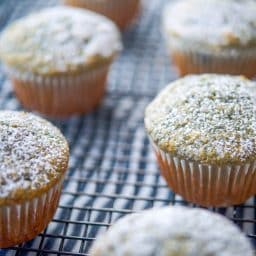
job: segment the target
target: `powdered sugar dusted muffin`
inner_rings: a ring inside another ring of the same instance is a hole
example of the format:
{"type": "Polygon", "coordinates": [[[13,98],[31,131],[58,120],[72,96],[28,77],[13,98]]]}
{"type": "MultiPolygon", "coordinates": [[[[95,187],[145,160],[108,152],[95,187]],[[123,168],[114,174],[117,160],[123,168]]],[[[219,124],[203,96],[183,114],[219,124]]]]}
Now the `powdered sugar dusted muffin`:
{"type": "Polygon", "coordinates": [[[6,66],[13,81],[15,92],[25,107],[37,110],[46,114],[59,115],[66,115],[74,113],[81,113],[89,111],[98,105],[104,94],[105,88],[105,82],[109,67],[117,54],[121,49],[122,45],[119,32],[114,23],[102,16],[95,13],[77,8],[65,7],[52,7],[30,15],[15,22],[8,27],[2,34],[0,40],[0,57],[6,66]]]}
{"type": "Polygon", "coordinates": [[[110,228],[107,233],[100,236],[93,246],[91,252],[92,256],[148,256],[207,256],[253,256],[253,252],[250,243],[237,227],[223,216],[200,209],[191,209],[183,207],[164,207],[166,208],[152,209],[136,214],[129,215],[121,219],[110,228]]]}
{"type": "Polygon", "coordinates": [[[0,248],[14,245],[31,239],[43,230],[53,217],[58,204],[64,175],[68,165],[69,151],[67,143],[65,139],[58,129],[48,122],[31,114],[21,112],[5,111],[1,111],[0,114],[0,248]]]}
{"type": "Polygon", "coordinates": [[[222,75],[207,75],[189,76],[172,83],[164,89],[146,109],[145,124],[148,133],[157,155],[163,174],[171,188],[189,201],[203,205],[224,206],[241,203],[256,193],[256,172],[255,168],[256,152],[256,117],[255,113],[256,103],[256,84],[242,77],[222,75]]]}
{"type": "Polygon", "coordinates": [[[177,66],[181,75],[192,73],[222,73],[244,75],[251,77],[255,75],[256,65],[256,19],[255,15],[256,9],[256,2],[252,0],[238,1],[240,0],[227,0],[223,1],[213,0],[190,0],[192,1],[181,0],[167,5],[164,11],[163,19],[164,27],[164,34],[171,54],[174,62],[177,66]]]}
{"type": "Polygon", "coordinates": [[[112,20],[122,29],[126,28],[131,22],[135,17],[138,13],[140,8],[140,0],[86,0],[64,0],[64,2],[68,5],[84,8],[100,13],[104,15],[112,20]]]}

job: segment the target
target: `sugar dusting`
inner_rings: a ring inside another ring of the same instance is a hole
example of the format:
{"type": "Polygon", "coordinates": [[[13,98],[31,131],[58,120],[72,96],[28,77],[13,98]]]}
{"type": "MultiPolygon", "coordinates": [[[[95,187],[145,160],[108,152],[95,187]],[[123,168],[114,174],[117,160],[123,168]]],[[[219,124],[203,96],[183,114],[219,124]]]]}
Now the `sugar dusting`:
{"type": "Polygon", "coordinates": [[[144,211],[144,212],[127,216],[123,218],[113,225],[108,232],[101,235],[96,241],[92,248],[91,256],[101,256],[105,255],[112,256],[122,256],[126,255],[139,256],[205,256],[209,255],[214,256],[253,256],[253,252],[251,247],[245,236],[241,232],[235,225],[222,216],[200,209],[191,209],[175,206],[177,207],[168,207],[144,211]]]}
{"type": "Polygon", "coordinates": [[[27,114],[22,112],[2,111],[0,113],[0,199],[10,196],[10,197],[20,190],[32,190],[37,189],[43,186],[53,179],[61,175],[62,170],[61,167],[67,164],[67,159],[68,149],[66,141],[57,128],[56,128],[48,122],[31,114],[27,114]]]}
{"type": "Polygon", "coordinates": [[[186,41],[191,45],[196,44],[200,44],[201,47],[208,47],[215,48],[229,46],[240,46],[255,45],[256,39],[256,21],[255,16],[256,8],[256,4],[254,0],[226,0],[222,1],[216,0],[184,0],[170,3],[166,8],[164,14],[164,28],[168,36],[186,41]]]}
{"type": "Polygon", "coordinates": [[[236,77],[221,75],[201,75],[199,76],[191,76],[178,80],[167,87],[147,108],[145,121],[147,130],[155,143],[162,149],[188,159],[209,163],[238,163],[256,159],[256,144],[255,140],[256,136],[256,84],[240,77],[236,77]]]}
{"type": "Polygon", "coordinates": [[[1,47],[0,51],[3,59],[10,65],[22,70],[24,64],[26,63],[26,70],[42,74],[52,72],[62,72],[75,70],[80,66],[84,67],[89,66],[98,58],[110,58],[116,54],[122,47],[120,35],[116,26],[108,19],[102,16],[92,12],[77,8],[60,6],[49,8],[28,16],[16,22],[8,28],[3,34],[1,40],[1,47]]]}

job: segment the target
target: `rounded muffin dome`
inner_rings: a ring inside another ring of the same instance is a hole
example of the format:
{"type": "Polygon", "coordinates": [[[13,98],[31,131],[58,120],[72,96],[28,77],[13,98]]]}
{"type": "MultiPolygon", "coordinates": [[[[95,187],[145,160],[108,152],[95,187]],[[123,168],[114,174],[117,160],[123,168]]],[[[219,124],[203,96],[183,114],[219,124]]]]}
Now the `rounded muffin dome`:
{"type": "Polygon", "coordinates": [[[22,112],[8,111],[0,111],[0,206],[5,205],[22,202],[38,196],[47,191],[61,180],[68,166],[69,151],[67,141],[58,129],[50,123],[32,114],[22,112]]]}
{"type": "Polygon", "coordinates": [[[48,8],[36,13],[20,19],[9,26],[2,34],[0,40],[0,57],[7,66],[16,69],[20,72],[24,71],[42,75],[55,75],[64,73],[76,73],[82,70],[89,70],[102,64],[110,62],[122,46],[119,32],[115,24],[105,17],[90,11],[77,8],[60,6],[56,7],[48,8]]]}
{"type": "Polygon", "coordinates": [[[256,160],[256,117],[255,113],[256,105],[256,87],[255,83],[242,77],[223,75],[206,75],[193,75],[177,80],[166,87],[149,105],[146,110],[145,119],[145,125],[151,140],[164,151],[185,159],[208,164],[221,164],[245,163],[256,160]]]}
{"type": "Polygon", "coordinates": [[[164,12],[164,29],[166,32],[166,37],[171,36],[174,41],[176,40],[181,41],[185,44],[189,44],[190,48],[194,45],[196,47],[200,46],[202,51],[204,49],[217,50],[221,48],[256,47],[256,19],[255,15],[256,9],[256,2],[253,0],[246,0],[242,1],[238,0],[226,0],[222,1],[216,0],[183,0],[168,4],[164,12]]]}
{"type": "Polygon", "coordinates": [[[101,235],[92,247],[91,256],[101,256],[105,255],[112,256],[178,256],[242,256],[253,256],[252,248],[246,238],[235,225],[222,216],[200,209],[191,209],[183,207],[164,207],[166,208],[152,209],[136,214],[129,215],[116,222],[106,233],[101,235]]]}

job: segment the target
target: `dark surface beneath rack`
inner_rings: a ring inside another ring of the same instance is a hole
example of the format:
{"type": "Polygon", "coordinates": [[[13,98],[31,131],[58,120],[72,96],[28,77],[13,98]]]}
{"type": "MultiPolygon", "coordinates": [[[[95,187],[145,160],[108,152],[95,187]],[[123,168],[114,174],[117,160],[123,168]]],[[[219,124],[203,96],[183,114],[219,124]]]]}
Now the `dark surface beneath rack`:
{"type": "MultiPolygon", "coordinates": [[[[5,250],[0,250],[0,255],[89,255],[88,250],[99,231],[100,232],[107,229],[109,225],[122,216],[132,212],[148,208],[170,204],[180,204],[195,207],[195,205],[188,204],[179,197],[170,191],[165,182],[159,174],[158,166],[144,130],[143,119],[145,107],[157,92],[177,76],[167,57],[160,30],[161,24],[160,13],[167,0],[144,0],[144,7],[140,17],[123,35],[123,39],[125,48],[118,60],[114,64],[108,82],[108,91],[104,101],[99,109],[89,115],[69,118],[68,120],[52,120],[64,133],[70,144],[71,155],[69,171],[66,177],[60,204],[53,220],[44,232],[30,242],[5,250]]],[[[43,7],[57,4],[56,0],[0,0],[0,29],[4,28],[10,22],[32,11],[36,11],[43,7]]],[[[223,209],[209,209],[224,214],[242,228],[256,246],[256,198],[251,198],[245,205],[223,209]]],[[[14,96],[9,82],[0,70],[0,109],[22,109],[14,96]]]]}

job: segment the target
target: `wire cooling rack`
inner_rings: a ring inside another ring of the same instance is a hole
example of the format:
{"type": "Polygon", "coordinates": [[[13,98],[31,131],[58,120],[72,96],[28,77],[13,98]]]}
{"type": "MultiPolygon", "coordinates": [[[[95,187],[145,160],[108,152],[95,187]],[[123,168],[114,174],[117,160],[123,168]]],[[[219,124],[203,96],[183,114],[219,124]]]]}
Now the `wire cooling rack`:
{"type": "MultiPolygon", "coordinates": [[[[53,220],[46,229],[32,241],[4,250],[0,250],[0,255],[88,255],[89,249],[97,234],[106,229],[117,219],[132,212],[148,208],[170,204],[180,204],[195,207],[195,205],[188,204],[179,197],[170,191],[165,182],[159,174],[158,166],[144,130],[143,119],[145,106],[149,103],[155,94],[170,81],[176,78],[176,74],[167,57],[160,31],[160,15],[166,0],[144,0],[141,14],[133,26],[126,31],[123,36],[125,48],[118,60],[114,64],[108,82],[108,92],[102,105],[96,112],[80,117],[73,117],[67,120],[52,120],[64,133],[70,144],[71,155],[69,171],[66,177],[62,195],[58,209],[53,220]]],[[[0,29],[4,28],[10,22],[32,11],[36,11],[43,7],[58,4],[53,0],[48,1],[44,0],[0,0],[0,29]]],[[[252,198],[244,205],[222,209],[209,209],[224,214],[242,228],[256,246],[256,198],[252,198]]],[[[0,109],[22,109],[14,96],[9,83],[5,76],[0,71],[0,109]]]]}

